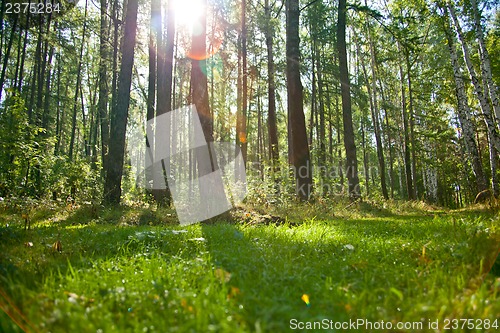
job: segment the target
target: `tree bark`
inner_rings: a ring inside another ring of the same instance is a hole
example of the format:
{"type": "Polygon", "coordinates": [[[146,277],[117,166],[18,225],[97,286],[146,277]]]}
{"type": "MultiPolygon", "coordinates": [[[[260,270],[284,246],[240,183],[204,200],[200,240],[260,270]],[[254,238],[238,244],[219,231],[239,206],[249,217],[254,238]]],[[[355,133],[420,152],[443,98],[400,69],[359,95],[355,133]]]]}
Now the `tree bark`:
{"type": "Polygon", "coordinates": [[[106,19],[107,14],[108,4],[107,0],[100,0],[100,37],[99,56],[100,54],[99,63],[99,85],[98,108],[99,119],[101,134],[101,155],[103,176],[108,166],[107,160],[109,143],[109,118],[108,113],[109,91],[108,71],[109,57],[109,32],[107,18],[106,19]]]}
{"type": "Polygon", "coordinates": [[[118,87],[117,103],[111,118],[111,130],[110,137],[114,138],[110,142],[108,161],[108,171],[106,175],[104,191],[104,203],[109,204],[116,205],[120,203],[121,191],[121,184],[124,160],[126,130],[130,97],[130,92],[132,77],[132,72],[134,61],[134,49],[136,42],[136,36],[138,5],[138,0],[128,0],[125,21],[124,42],[122,46],[122,60],[120,68],[118,87]]]}
{"type": "Polygon", "coordinates": [[[269,0],[265,0],[265,13],[267,26],[265,30],[266,45],[267,51],[268,88],[268,117],[267,121],[269,141],[270,158],[273,166],[273,176],[277,181],[276,174],[278,171],[279,155],[279,151],[277,129],[276,108],[275,77],[273,44],[274,32],[271,20],[271,9],[269,4],[269,0]]]}
{"type": "Polygon", "coordinates": [[[246,166],[247,160],[248,141],[247,136],[247,124],[248,102],[248,81],[247,58],[247,23],[246,25],[247,0],[242,0],[241,17],[241,26],[242,32],[241,36],[242,48],[242,118],[240,138],[244,139],[239,141],[241,141],[241,145],[242,155],[245,166],[246,166]]]}
{"type": "MultiPolygon", "coordinates": [[[[8,63],[12,46],[15,35],[15,32],[17,27],[18,15],[15,15],[13,24],[12,24],[11,28],[11,32],[7,47],[6,53],[4,55],[2,70],[0,76],[0,100],[1,98],[4,84],[5,80],[6,72],[8,65],[8,63]]],[[[3,24],[3,20],[0,24],[4,25],[3,24]]],[[[4,5],[2,2],[2,9],[4,5]]],[[[3,16],[3,12],[2,10],[2,14],[3,16]]]]}
{"type": "Polygon", "coordinates": [[[455,13],[454,7],[450,4],[448,4],[448,10],[454,23],[458,38],[461,44],[464,58],[473,86],[475,94],[479,102],[481,110],[483,114],[483,119],[486,125],[489,137],[497,151],[500,153],[500,138],[496,129],[493,116],[491,110],[490,105],[484,93],[483,88],[475,71],[470,55],[469,49],[467,45],[459,22],[455,13]]]}
{"type": "MultiPolygon", "coordinates": [[[[78,96],[80,91],[81,79],[82,64],[83,60],[83,54],[85,41],[85,37],[87,26],[87,20],[86,20],[88,9],[88,0],[85,3],[85,9],[83,31],[78,64],[76,85],[75,89],[75,93],[73,101],[72,127],[71,134],[69,153],[69,160],[71,161],[73,160],[75,140],[76,122],[77,107],[78,96]]],[[[83,117],[84,120],[84,114],[83,117]]]]}
{"type": "MultiPolygon", "coordinates": [[[[404,137],[404,159],[406,180],[407,190],[407,194],[408,200],[415,200],[413,185],[412,171],[411,160],[411,152],[410,133],[408,115],[406,104],[405,80],[405,75],[401,63],[399,63],[399,69],[401,85],[401,98],[402,114],[404,137]]],[[[399,49],[399,43],[398,46],[399,49]]]]}
{"type": "Polygon", "coordinates": [[[353,200],[361,198],[360,188],[359,187],[358,166],[354,131],[353,127],[351,103],[350,88],[350,82],[348,69],[346,43],[346,17],[347,15],[346,0],[339,0],[338,9],[337,40],[337,49],[339,57],[339,64],[341,88],[344,134],[344,144],[346,152],[346,172],[348,180],[348,185],[349,197],[353,200]]]}
{"type": "Polygon", "coordinates": [[[286,59],[287,95],[289,131],[289,159],[294,168],[296,183],[296,195],[301,200],[309,200],[312,190],[312,168],[310,160],[310,154],[308,145],[303,107],[303,89],[300,77],[300,60],[299,17],[300,13],[299,8],[299,0],[286,0],[286,59]]]}
{"type": "Polygon", "coordinates": [[[477,0],[471,0],[471,2],[474,18],[474,26],[477,40],[478,40],[480,48],[480,54],[482,73],[483,79],[486,83],[486,88],[487,94],[489,93],[496,118],[497,126],[500,126],[500,101],[498,95],[498,91],[497,87],[493,81],[492,77],[491,64],[489,54],[485,43],[483,31],[482,32],[481,18],[477,2],[477,0]]]}
{"type": "Polygon", "coordinates": [[[361,63],[363,72],[366,79],[366,85],[369,97],[370,106],[371,112],[371,117],[373,125],[376,142],[376,146],[378,162],[380,170],[380,176],[382,193],[384,197],[384,199],[388,200],[388,194],[386,185],[385,174],[385,164],[383,152],[383,149],[380,132],[380,128],[378,110],[378,103],[376,93],[377,89],[376,84],[375,58],[375,54],[373,48],[371,40],[370,42],[371,59],[372,77],[372,82],[370,86],[370,84],[365,64],[363,59],[361,56],[361,63]]]}
{"type": "MultiPolygon", "coordinates": [[[[444,29],[447,39],[451,63],[453,70],[458,105],[457,109],[458,117],[462,127],[464,142],[467,154],[470,156],[473,170],[476,178],[476,184],[477,192],[481,192],[487,188],[486,179],[484,175],[483,168],[475,137],[476,130],[473,123],[470,118],[471,112],[468,104],[468,100],[466,92],[455,46],[451,33],[448,18],[444,17],[444,29]]],[[[445,10],[445,16],[447,16],[446,9],[445,10]]]]}

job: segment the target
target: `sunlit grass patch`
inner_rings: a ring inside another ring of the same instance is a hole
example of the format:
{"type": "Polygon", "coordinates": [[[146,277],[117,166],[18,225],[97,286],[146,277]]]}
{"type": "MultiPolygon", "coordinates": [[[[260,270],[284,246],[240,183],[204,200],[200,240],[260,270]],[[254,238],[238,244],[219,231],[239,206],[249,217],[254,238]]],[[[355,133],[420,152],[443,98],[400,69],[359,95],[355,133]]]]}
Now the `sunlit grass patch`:
{"type": "MultiPolygon", "coordinates": [[[[338,321],[361,318],[394,322],[432,320],[448,318],[494,318],[500,311],[500,280],[494,271],[487,274],[494,261],[499,239],[498,216],[482,212],[469,211],[440,213],[431,210],[420,214],[414,210],[401,214],[359,211],[348,218],[307,215],[310,208],[304,207],[301,221],[276,225],[219,222],[182,227],[163,220],[157,211],[126,207],[119,210],[102,210],[96,215],[84,206],[81,211],[65,208],[55,209],[52,216],[42,216],[29,231],[24,231],[22,223],[13,223],[8,209],[0,214],[0,282],[7,299],[0,299],[1,304],[14,317],[23,315],[28,323],[43,331],[60,332],[102,332],[173,331],[189,332],[288,331],[292,320],[309,321],[327,319],[338,321]],[[60,240],[62,251],[54,250],[53,243],[60,240]],[[308,304],[302,299],[307,294],[308,304]],[[18,308],[18,313],[8,301],[18,308]]],[[[0,323],[0,331],[21,332],[3,313],[0,323]]]]}

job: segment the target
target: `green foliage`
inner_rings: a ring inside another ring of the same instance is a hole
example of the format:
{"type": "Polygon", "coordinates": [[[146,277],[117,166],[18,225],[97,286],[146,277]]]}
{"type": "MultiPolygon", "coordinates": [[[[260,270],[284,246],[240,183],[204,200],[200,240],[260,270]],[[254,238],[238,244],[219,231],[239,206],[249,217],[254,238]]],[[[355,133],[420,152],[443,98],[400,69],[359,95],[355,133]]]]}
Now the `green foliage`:
{"type": "Polygon", "coordinates": [[[30,166],[40,163],[43,158],[42,153],[43,149],[39,134],[43,132],[42,128],[29,124],[24,100],[19,95],[15,93],[7,98],[4,109],[0,111],[0,187],[2,195],[6,195],[10,192],[18,193],[27,191],[27,185],[26,174],[29,170],[30,166]]]}

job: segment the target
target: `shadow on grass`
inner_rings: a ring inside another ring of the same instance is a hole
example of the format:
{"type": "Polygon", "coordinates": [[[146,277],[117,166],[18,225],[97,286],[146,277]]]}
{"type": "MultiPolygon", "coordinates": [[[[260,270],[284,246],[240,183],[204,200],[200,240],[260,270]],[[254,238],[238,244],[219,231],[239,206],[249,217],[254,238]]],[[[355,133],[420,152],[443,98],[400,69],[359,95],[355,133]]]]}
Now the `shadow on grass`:
{"type": "MultiPolygon", "coordinates": [[[[422,292],[426,282],[422,278],[440,271],[453,273],[461,265],[475,265],[467,270],[478,272],[479,261],[491,245],[480,220],[470,220],[475,214],[451,214],[444,220],[442,214],[420,216],[388,214],[376,217],[345,220],[313,221],[309,219],[295,225],[287,223],[273,227],[265,225],[245,225],[227,215],[200,225],[206,248],[214,267],[222,271],[221,279],[226,280],[224,272],[231,274],[226,283],[231,286],[228,298],[243,310],[235,314],[253,330],[284,331],[290,329],[290,319],[308,321],[326,318],[339,321],[368,314],[373,319],[403,319],[405,313],[413,313],[413,302],[407,300],[422,292]],[[307,306],[300,298],[305,294],[309,295],[311,306],[307,306]],[[422,247],[427,247],[427,257],[422,259],[422,247]],[[397,292],[388,292],[392,287],[397,292]],[[398,292],[406,298],[400,299],[398,292]]],[[[191,242],[181,235],[164,240],[160,237],[151,237],[151,232],[162,233],[164,225],[173,226],[171,212],[125,207],[112,210],[102,210],[95,214],[91,207],[82,207],[58,219],[37,220],[33,230],[26,232],[18,225],[0,229],[1,248],[9,248],[10,257],[28,258],[28,262],[5,261],[1,253],[0,278],[7,277],[34,289],[49,269],[67,271],[69,263],[75,269],[90,268],[92,262],[124,254],[128,256],[143,251],[148,244],[153,243],[165,254],[174,256],[191,242]],[[51,245],[60,239],[64,250],[60,253],[53,250],[51,245]]],[[[195,260],[197,254],[194,250],[182,252],[187,260],[195,260]]],[[[440,274],[436,279],[440,281],[448,281],[440,274]]]]}

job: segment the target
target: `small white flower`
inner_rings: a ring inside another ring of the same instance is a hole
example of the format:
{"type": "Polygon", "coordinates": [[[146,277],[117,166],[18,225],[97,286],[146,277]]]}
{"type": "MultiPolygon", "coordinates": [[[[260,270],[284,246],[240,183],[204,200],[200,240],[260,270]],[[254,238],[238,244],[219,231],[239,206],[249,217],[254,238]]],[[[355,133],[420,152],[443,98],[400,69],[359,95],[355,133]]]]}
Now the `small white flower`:
{"type": "Polygon", "coordinates": [[[354,250],[354,246],[350,244],[348,244],[343,247],[349,250],[354,250]]]}

